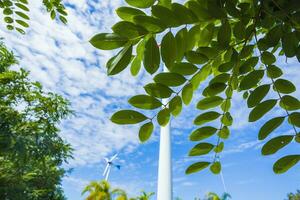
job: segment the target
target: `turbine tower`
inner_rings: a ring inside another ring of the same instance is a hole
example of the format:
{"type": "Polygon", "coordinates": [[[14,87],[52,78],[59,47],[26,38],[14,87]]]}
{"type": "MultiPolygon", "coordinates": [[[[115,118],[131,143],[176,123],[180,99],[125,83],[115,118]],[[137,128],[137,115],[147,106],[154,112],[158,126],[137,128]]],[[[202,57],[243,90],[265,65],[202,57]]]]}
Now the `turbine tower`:
{"type": "Polygon", "coordinates": [[[105,169],[103,175],[104,176],[106,181],[108,181],[109,176],[111,169],[112,165],[113,166],[117,168],[120,169],[121,166],[120,165],[116,165],[113,163],[113,159],[114,160],[117,158],[118,154],[115,154],[115,155],[110,158],[111,159],[105,158],[104,158],[107,164],[105,169]]]}
{"type": "MultiPolygon", "coordinates": [[[[172,174],[171,153],[171,144],[170,125],[170,121],[165,127],[161,127],[160,138],[159,156],[158,177],[157,200],[172,200],[172,174]]],[[[162,102],[164,105],[167,104],[169,99],[162,99],[162,102]]],[[[168,72],[168,70],[165,65],[163,69],[164,72],[168,72]]]]}

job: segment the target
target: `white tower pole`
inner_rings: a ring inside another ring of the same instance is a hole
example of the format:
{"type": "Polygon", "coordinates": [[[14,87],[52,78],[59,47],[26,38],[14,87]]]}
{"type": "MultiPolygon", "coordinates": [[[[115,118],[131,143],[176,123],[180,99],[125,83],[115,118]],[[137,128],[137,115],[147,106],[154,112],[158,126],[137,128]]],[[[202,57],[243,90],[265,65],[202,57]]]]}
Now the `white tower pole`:
{"type": "MultiPolygon", "coordinates": [[[[158,200],[172,200],[172,174],[171,153],[171,144],[170,125],[170,121],[165,127],[161,127],[160,138],[159,156],[158,177],[157,199],[158,200]]],[[[168,103],[168,99],[164,99],[162,100],[163,104],[164,104],[168,103]]],[[[164,65],[164,72],[168,72],[168,70],[164,65]]]]}

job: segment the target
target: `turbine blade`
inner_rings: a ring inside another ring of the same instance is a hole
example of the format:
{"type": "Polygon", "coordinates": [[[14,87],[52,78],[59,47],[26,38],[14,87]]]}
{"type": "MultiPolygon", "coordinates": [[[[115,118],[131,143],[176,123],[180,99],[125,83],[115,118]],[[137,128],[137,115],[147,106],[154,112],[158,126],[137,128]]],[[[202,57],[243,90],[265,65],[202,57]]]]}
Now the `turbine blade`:
{"type": "Polygon", "coordinates": [[[104,156],[104,161],[105,159],[106,163],[109,162],[109,159],[105,157],[104,156]]]}
{"type": "Polygon", "coordinates": [[[109,176],[111,168],[111,166],[109,165],[105,178],[106,181],[108,181],[109,176]]]}
{"type": "Polygon", "coordinates": [[[115,158],[116,160],[116,158],[118,155],[118,153],[114,155],[110,160],[111,163],[115,158]]]}
{"type": "Polygon", "coordinates": [[[107,164],[105,169],[103,173],[103,176],[105,176],[105,174],[106,174],[109,167],[109,164],[107,164]]]}

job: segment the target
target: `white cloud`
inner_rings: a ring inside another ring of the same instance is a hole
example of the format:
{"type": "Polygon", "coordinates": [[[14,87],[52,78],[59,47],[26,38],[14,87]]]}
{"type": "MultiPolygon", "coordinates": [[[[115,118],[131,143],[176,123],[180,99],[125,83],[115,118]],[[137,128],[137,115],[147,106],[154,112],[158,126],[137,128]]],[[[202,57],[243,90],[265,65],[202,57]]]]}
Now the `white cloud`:
{"type": "Polygon", "coordinates": [[[27,34],[23,36],[17,33],[7,31],[2,23],[0,33],[5,39],[5,43],[15,51],[16,55],[20,57],[20,65],[31,71],[31,79],[42,82],[46,90],[58,92],[68,98],[72,103],[72,109],[76,112],[76,116],[63,122],[61,134],[67,141],[71,143],[75,150],[74,155],[74,160],[70,161],[70,167],[88,165],[99,162],[106,155],[124,148],[130,153],[138,144],[136,128],[128,126],[123,127],[112,124],[109,119],[113,111],[119,108],[125,108],[126,104],[126,98],[130,95],[136,94],[142,90],[139,80],[130,76],[128,71],[121,74],[115,77],[110,77],[106,76],[105,62],[113,55],[112,52],[95,50],[88,42],[91,36],[99,32],[108,32],[111,26],[117,19],[113,9],[121,5],[122,1],[96,1],[79,0],[75,1],[65,1],[71,5],[68,9],[68,25],[66,26],[57,21],[50,20],[49,14],[42,10],[41,1],[30,1],[30,7],[31,27],[27,30],[27,34]]]}

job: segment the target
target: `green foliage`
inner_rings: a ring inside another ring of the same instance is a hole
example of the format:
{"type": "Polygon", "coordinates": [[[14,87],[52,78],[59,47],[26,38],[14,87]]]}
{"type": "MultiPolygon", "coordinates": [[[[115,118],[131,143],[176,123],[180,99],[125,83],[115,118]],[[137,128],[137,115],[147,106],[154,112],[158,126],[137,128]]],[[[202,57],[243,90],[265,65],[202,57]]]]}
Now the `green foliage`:
{"type": "MultiPolygon", "coordinates": [[[[153,108],[152,117],[144,117],[136,122],[142,121],[151,122],[157,118],[159,125],[165,126],[172,115],[177,116],[181,111],[183,102],[186,106],[196,97],[195,93],[202,89],[203,98],[197,100],[197,109],[206,111],[196,116],[194,123],[199,127],[190,134],[190,141],[199,141],[211,137],[216,137],[216,142],[210,146],[199,143],[190,152],[191,156],[213,153],[213,160],[196,162],[187,169],[187,174],[199,171],[208,167],[215,173],[222,169],[218,159],[224,148],[224,141],[230,137],[230,127],[234,122],[231,112],[232,96],[234,92],[242,92],[247,105],[251,110],[249,117],[249,122],[253,122],[263,119],[275,107],[282,108],[287,115],[275,117],[264,124],[257,135],[260,140],[265,139],[287,119],[294,133],[290,135],[281,135],[268,141],[263,148],[263,155],[272,154],[291,143],[292,139],[300,141],[298,132],[300,101],[291,95],[296,89],[293,83],[282,78],[283,72],[282,68],[275,65],[278,57],[283,56],[300,59],[300,44],[299,4],[298,0],[284,1],[266,0],[262,1],[224,0],[187,0],[184,4],[174,3],[168,0],[164,1],[152,1],[126,0],[131,7],[122,7],[117,9],[117,14],[123,21],[114,25],[112,31],[115,39],[109,40],[97,39],[97,35],[104,35],[108,33],[101,33],[94,36],[91,42],[96,48],[104,50],[117,48],[121,48],[120,52],[127,51],[129,45],[137,55],[121,53],[117,54],[118,60],[127,60],[113,73],[108,72],[109,76],[123,71],[131,62],[131,73],[136,76],[143,64],[146,72],[153,76],[154,83],[148,83],[144,88],[146,93],[153,98],[170,99],[160,107],[158,102],[153,108]],[[122,26],[122,33],[116,27],[125,20],[129,26],[122,26]],[[169,72],[162,72],[162,64],[168,68],[169,72]],[[278,96],[273,99],[268,99],[269,93],[278,96]],[[218,127],[207,126],[211,122],[218,127]],[[201,82],[208,84],[200,87],[201,82]]],[[[275,173],[284,172],[298,162],[297,156],[282,158],[286,163],[279,159],[274,166],[275,173]]],[[[132,124],[132,119],[130,115],[124,115],[121,121],[114,121],[119,124],[132,124]]],[[[131,104],[140,109],[149,109],[148,100],[143,103],[131,104]]],[[[107,66],[111,66],[116,57],[112,57],[107,66]]],[[[148,137],[149,133],[147,128],[143,140],[148,137]]]]}
{"type": "Polygon", "coordinates": [[[285,200],[300,200],[300,190],[297,190],[296,193],[290,193],[287,195],[287,199],[285,200]]]}
{"type": "MultiPolygon", "coordinates": [[[[30,18],[28,15],[30,11],[28,7],[28,3],[29,4],[28,0],[0,0],[0,8],[2,11],[4,18],[3,18],[5,23],[8,30],[15,30],[22,34],[25,34],[24,28],[25,29],[29,27],[29,22],[30,18]]],[[[47,11],[50,15],[51,19],[59,19],[62,23],[66,24],[67,22],[67,18],[66,20],[67,13],[65,8],[63,4],[62,5],[62,0],[42,0],[43,4],[47,11]]]]}
{"type": "Polygon", "coordinates": [[[89,193],[87,197],[86,196],[86,200],[150,200],[151,196],[155,195],[154,194],[153,192],[149,193],[142,191],[140,196],[133,198],[128,198],[127,192],[123,190],[118,188],[114,189],[112,189],[110,185],[107,181],[103,180],[98,182],[97,181],[93,181],[89,183],[90,184],[86,186],[82,192],[82,195],[89,193]]]}
{"type": "Polygon", "coordinates": [[[0,129],[0,199],[18,199],[31,200],[48,199],[61,200],[65,199],[63,192],[60,186],[62,178],[66,172],[62,167],[63,163],[67,162],[67,159],[71,157],[71,147],[59,135],[59,131],[58,126],[61,120],[67,117],[70,113],[68,101],[56,94],[44,92],[40,83],[36,82],[30,82],[28,77],[29,73],[22,69],[17,71],[9,69],[13,65],[18,64],[13,54],[2,44],[0,44],[0,129]]]}

